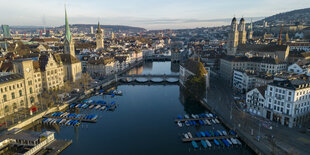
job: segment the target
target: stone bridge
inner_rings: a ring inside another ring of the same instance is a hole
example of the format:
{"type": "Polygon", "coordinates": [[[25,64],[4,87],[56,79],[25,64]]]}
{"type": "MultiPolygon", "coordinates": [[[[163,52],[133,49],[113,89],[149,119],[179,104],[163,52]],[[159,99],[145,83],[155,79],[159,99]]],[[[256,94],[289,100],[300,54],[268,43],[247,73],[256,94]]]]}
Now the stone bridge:
{"type": "Polygon", "coordinates": [[[115,78],[120,81],[129,83],[131,82],[135,82],[142,83],[149,82],[160,83],[162,82],[175,83],[179,81],[179,75],[177,74],[136,74],[132,75],[121,75],[115,78]]]}

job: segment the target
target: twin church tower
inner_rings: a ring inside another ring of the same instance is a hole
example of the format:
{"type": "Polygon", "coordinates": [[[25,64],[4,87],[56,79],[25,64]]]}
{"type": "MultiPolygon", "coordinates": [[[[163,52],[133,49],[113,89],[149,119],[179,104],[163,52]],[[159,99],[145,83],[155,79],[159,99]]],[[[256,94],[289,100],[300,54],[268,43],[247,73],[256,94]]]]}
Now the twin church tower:
{"type": "MultiPolygon", "coordinates": [[[[237,50],[238,45],[241,44],[246,44],[247,39],[247,35],[245,22],[244,18],[241,18],[238,26],[237,21],[235,17],[232,20],[231,25],[231,29],[228,34],[227,52],[227,55],[235,55],[237,50]]],[[[253,35],[252,27],[252,23],[251,26],[251,30],[249,35],[249,39],[252,39],[252,33],[253,35]]]]}

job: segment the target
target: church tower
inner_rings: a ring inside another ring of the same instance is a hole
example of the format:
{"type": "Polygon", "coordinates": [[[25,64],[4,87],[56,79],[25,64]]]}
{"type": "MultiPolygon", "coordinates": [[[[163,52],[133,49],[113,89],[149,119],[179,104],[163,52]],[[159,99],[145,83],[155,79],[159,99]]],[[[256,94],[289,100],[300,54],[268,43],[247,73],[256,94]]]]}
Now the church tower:
{"type": "Polygon", "coordinates": [[[100,28],[100,24],[98,21],[98,27],[96,33],[96,49],[104,48],[104,30],[100,28]]]}
{"type": "Polygon", "coordinates": [[[252,21],[251,19],[250,30],[249,35],[249,39],[252,39],[253,37],[253,26],[252,21]]]}
{"type": "Polygon", "coordinates": [[[237,48],[238,44],[238,38],[239,34],[238,30],[237,21],[235,17],[232,19],[231,26],[231,30],[228,34],[228,40],[227,51],[227,55],[235,55],[236,53],[237,48]]]}
{"type": "Polygon", "coordinates": [[[244,18],[242,18],[240,19],[239,28],[239,44],[246,44],[246,35],[245,22],[244,18]]]}
{"type": "Polygon", "coordinates": [[[73,56],[74,57],[75,57],[75,53],[74,44],[71,34],[68,21],[67,16],[67,12],[65,8],[65,32],[64,47],[64,52],[65,54],[69,54],[73,56]]]}

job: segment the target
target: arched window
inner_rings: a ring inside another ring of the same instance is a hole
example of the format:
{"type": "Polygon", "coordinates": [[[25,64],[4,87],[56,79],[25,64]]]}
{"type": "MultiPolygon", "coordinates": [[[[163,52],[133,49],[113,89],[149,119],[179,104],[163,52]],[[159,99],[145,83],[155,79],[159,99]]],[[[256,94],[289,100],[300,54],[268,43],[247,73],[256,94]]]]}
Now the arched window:
{"type": "Polygon", "coordinates": [[[13,103],[13,108],[14,110],[17,109],[17,104],[15,103],[13,103]]]}
{"type": "Polygon", "coordinates": [[[11,110],[9,110],[9,106],[6,105],[4,109],[6,114],[7,113],[11,110]]]}
{"type": "Polygon", "coordinates": [[[19,95],[22,96],[23,94],[22,95],[22,90],[19,90],[19,95]]]}
{"type": "Polygon", "coordinates": [[[22,99],[20,102],[20,106],[24,106],[24,101],[22,99]]]}

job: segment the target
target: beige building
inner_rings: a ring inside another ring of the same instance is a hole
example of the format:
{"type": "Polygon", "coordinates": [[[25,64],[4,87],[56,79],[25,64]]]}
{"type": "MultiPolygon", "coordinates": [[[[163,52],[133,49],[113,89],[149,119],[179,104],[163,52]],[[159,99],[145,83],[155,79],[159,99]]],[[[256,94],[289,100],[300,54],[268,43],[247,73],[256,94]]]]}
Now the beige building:
{"type": "Polygon", "coordinates": [[[287,66],[287,64],[283,62],[278,59],[263,57],[254,57],[250,58],[243,56],[226,56],[220,60],[220,76],[226,81],[230,83],[232,83],[232,79],[234,70],[252,70],[260,72],[266,72],[274,74],[275,73],[286,70],[287,66]]]}
{"type": "Polygon", "coordinates": [[[242,45],[239,45],[237,49],[237,51],[239,54],[246,55],[250,57],[268,57],[277,58],[281,60],[282,61],[288,61],[288,57],[290,52],[290,47],[285,45],[274,45],[256,44],[246,44],[242,45]]]}
{"type": "Polygon", "coordinates": [[[25,92],[25,83],[24,79],[20,74],[8,73],[4,73],[0,74],[0,93],[1,91],[0,100],[0,104],[1,102],[0,109],[0,118],[5,117],[5,116],[13,113],[21,109],[23,109],[29,107],[27,103],[27,95],[25,92]]]}
{"type": "Polygon", "coordinates": [[[113,74],[115,71],[115,62],[114,58],[102,57],[99,58],[95,57],[95,58],[90,59],[87,64],[87,71],[90,76],[94,77],[103,76],[107,76],[113,74]]]}

